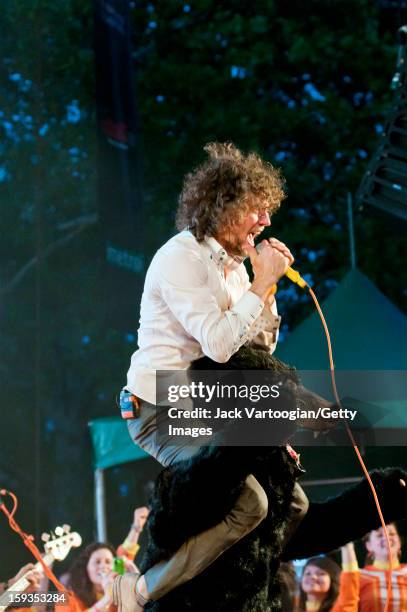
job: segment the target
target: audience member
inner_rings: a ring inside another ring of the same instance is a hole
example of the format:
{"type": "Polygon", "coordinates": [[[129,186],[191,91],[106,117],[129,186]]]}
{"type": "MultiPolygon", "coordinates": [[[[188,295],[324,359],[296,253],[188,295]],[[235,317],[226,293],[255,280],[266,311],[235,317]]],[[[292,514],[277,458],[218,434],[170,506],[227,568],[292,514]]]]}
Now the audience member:
{"type": "MultiPolygon", "coordinates": [[[[388,580],[390,569],[389,553],[384,530],[382,528],[369,532],[364,540],[367,551],[366,566],[360,570],[360,612],[375,612],[384,608],[388,594],[388,580]]],[[[407,610],[407,564],[400,564],[401,550],[401,540],[396,525],[392,523],[386,526],[388,532],[392,557],[392,593],[390,599],[390,611],[401,610],[407,610]]]]}
{"type": "Polygon", "coordinates": [[[114,570],[114,561],[116,556],[123,560],[125,572],[140,573],[133,561],[139,549],[138,540],[147,519],[149,510],[145,507],[135,509],[132,524],[128,534],[123,543],[116,549],[109,543],[98,542],[88,545],[79,555],[69,570],[68,575],[64,574],[64,583],[74,594],[68,606],[57,605],[54,612],[74,612],[88,610],[92,612],[112,612],[116,610],[112,600],[112,587],[113,579],[117,574],[114,570]]]}
{"type": "Polygon", "coordinates": [[[341,548],[342,558],[342,572],[338,564],[328,557],[324,556],[314,557],[308,560],[303,571],[300,588],[299,612],[311,611],[328,612],[357,612],[359,597],[359,575],[356,557],[353,546],[349,544],[341,548]]]}

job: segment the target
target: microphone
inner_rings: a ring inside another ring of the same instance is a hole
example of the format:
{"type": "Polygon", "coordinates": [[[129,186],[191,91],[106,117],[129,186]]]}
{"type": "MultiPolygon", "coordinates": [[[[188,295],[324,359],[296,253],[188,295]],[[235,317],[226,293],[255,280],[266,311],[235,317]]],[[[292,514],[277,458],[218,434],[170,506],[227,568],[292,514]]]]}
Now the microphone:
{"type": "MultiPolygon", "coordinates": [[[[291,281],[299,286],[304,289],[307,285],[306,281],[300,276],[299,272],[290,267],[288,267],[285,273],[285,276],[289,278],[291,281]]],[[[261,243],[255,246],[255,248],[259,254],[262,248],[263,248],[261,243]]],[[[274,284],[273,288],[276,287],[274,284]]]]}
{"type": "Polygon", "coordinates": [[[305,288],[307,284],[305,280],[300,276],[299,272],[290,267],[288,267],[285,273],[285,277],[286,276],[294,283],[298,285],[302,288],[305,288]]]}

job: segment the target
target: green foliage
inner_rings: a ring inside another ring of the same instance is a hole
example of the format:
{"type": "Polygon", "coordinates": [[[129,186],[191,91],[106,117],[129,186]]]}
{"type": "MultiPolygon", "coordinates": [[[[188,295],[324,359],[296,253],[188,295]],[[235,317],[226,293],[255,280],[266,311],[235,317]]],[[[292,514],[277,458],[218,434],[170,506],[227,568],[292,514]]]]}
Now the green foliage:
{"type": "MultiPolygon", "coordinates": [[[[288,198],[273,222],[272,232],[288,243],[296,255],[299,268],[310,272],[323,298],[327,294],[330,281],[340,279],[349,266],[346,200],[348,192],[354,193],[378,142],[375,126],[383,123],[391,101],[390,82],[395,66],[397,48],[395,32],[380,29],[382,17],[376,5],[367,0],[331,2],[325,0],[310,2],[261,2],[256,4],[228,2],[193,2],[186,14],[182,3],[170,2],[161,3],[137,2],[134,11],[134,41],[143,143],[148,226],[153,227],[158,221],[157,232],[150,237],[149,246],[152,252],[170,230],[182,175],[203,158],[201,147],[209,140],[230,140],[245,149],[255,149],[282,168],[287,180],[288,198]],[[315,261],[308,258],[308,251],[322,253],[315,261]],[[168,219],[166,229],[161,219],[168,219]],[[299,217],[298,209],[306,213],[299,217]]],[[[366,216],[375,218],[375,211],[369,210],[356,223],[356,240],[360,265],[365,270],[364,245],[374,241],[382,222],[366,224],[366,216]]],[[[401,307],[404,299],[397,281],[383,282],[384,275],[392,261],[389,249],[377,267],[373,280],[401,307]]],[[[283,311],[291,325],[305,316],[309,308],[286,302],[283,311]]],[[[399,244],[403,238],[396,234],[392,239],[399,244]]]]}
{"type": "MultiPolygon", "coordinates": [[[[3,475],[32,509],[26,528],[42,530],[61,520],[81,525],[85,538],[90,538],[92,509],[91,456],[86,424],[89,418],[115,413],[114,395],[125,381],[125,374],[135,342],[124,334],[109,328],[104,307],[103,268],[100,227],[91,224],[43,260],[38,259],[48,246],[68,236],[88,216],[97,213],[96,132],[92,5],[78,0],[2,0],[0,131],[1,284],[11,289],[4,294],[0,348],[7,359],[2,366],[2,403],[13,408],[5,419],[7,431],[16,432],[2,443],[2,457],[17,457],[3,475]],[[38,258],[21,282],[9,285],[30,259],[38,258]],[[71,494],[78,489],[80,500],[71,494]]],[[[202,146],[209,140],[230,140],[245,149],[254,149],[282,168],[287,180],[287,198],[270,231],[288,243],[296,255],[299,270],[310,273],[321,297],[327,294],[332,280],[339,280],[349,267],[345,194],[356,189],[377,143],[376,124],[382,124],[391,100],[390,85],[397,53],[395,31],[383,28],[377,4],[366,0],[261,1],[251,2],[196,0],[189,5],[173,0],[131,3],[135,80],[141,136],[147,257],[173,232],[174,212],[184,173],[203,159],[202,146]]],[[[361,269],[400,307],[404,298],[399,280],[391,274],[393,262],[404,257],[400,233],[394,228],[385,244],[382,237],[384,222],[371,210],[357,220],[357,250],[361,269]]],[[[285,320],[292,326],[312,309],[310,305],[282,284],[280,302],[285,320]]],[[[129,332],[136,332],[137,308],[128,324],[129,332]]]]}

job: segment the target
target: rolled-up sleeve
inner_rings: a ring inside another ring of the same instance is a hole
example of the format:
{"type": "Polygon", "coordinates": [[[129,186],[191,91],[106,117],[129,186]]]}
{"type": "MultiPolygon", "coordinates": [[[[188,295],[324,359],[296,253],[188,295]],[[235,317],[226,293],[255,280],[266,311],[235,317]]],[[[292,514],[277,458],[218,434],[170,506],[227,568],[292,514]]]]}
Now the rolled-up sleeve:
{"type": "Polygon", "coordinates": [[[203,353],[216,362],[224,363],[246,342],[253,324],[260,316],[265,305],[260,298],[248,289],[236,303],[230,309],[222,311],[209,286],[207,264],[199,256],[186,250],[185,253],[178,251],[166,254],[159,264],[157,288],[168,307],[186,331],[190,335],[198,341],[202,348],[203,353]]]}
{"type": "Polygon", "coordinates": [[[332,609],[332,612],[358,612],[360,599],[359,595],[360,589],[360,575],[359,571],[343,571],[340,576],[340,582],[339,595],[332,609]]]}
{"type": "Polygon", "coordinates": [[[254,324],[248,336],[247,341],[251,342],[256,345],[266,349],[269,353],[273,353],[277,344],[281,317],[270,310],[268,305],[265,305],[261,315],[254,324]]]}

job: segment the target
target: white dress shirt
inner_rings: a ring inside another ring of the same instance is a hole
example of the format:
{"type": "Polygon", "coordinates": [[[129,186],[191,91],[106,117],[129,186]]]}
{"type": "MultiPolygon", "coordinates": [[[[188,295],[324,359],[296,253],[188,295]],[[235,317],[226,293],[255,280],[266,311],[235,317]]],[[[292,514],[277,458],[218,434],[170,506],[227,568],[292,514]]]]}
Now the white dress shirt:
{"type": "Polygon", "coordinates": [[[205,355],[217,362],[224,363],[246,342],[253,341],[273,352],[277,343],[280,320],[274,300],[271,306],[265,305],[257,295],[250,291],[250,282],[245,266],[229,257],[223,247],[213,238],[208,238],[200,244],[189,230],[184,230],[173,237],[157,251],[148,269],[141,302],[140,325],[138,332],[138,348],[132,356],[130,368],[127,375],[127,389],[145,401],[156,404],[156,370],[186,370],[192,362],[205,355]]]}

